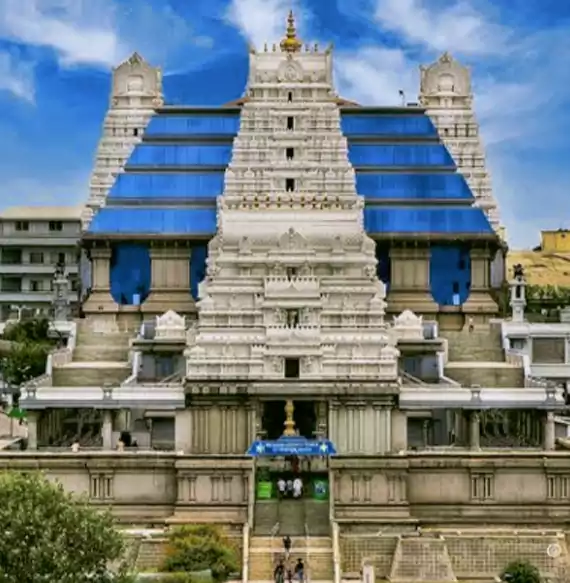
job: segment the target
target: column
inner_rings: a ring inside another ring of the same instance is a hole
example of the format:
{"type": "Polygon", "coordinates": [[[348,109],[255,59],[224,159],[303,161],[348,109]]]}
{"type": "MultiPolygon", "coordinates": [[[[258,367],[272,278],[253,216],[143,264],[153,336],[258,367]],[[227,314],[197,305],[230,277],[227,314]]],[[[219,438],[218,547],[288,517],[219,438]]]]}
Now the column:
{"type": "Polygon", "coordinates": [[[471,289],[469,297],[462,307],[465,314],[470,314],[474,317],[475,321],[486,322],[487,319],[498,313],[498,307],[490,293],[490,272],[491,254],[489,249],[485,248],[478,248],[470,250],[471,266],[471,289]]]}
{"type": "Polygon", "coordinates": [[[102,434],[103,450],[113,450],[113,412],[109,410],[105,410],[103,413],[102,434]]]}
{"type": "Polygon", "coordinates": [[[37,426],[39,414],[37,411],[27,411],[27,428],[28,432],[27,441],[27,449],[35,451],[38,447],[37,430],[37,426]]]}
{"type": "Polygon", "coordinates": [[[190,292],[190,257],[191,249],[185,243],[165,243],[152,245],[150,250],[151,262],[151,290],[149,296],[142,306],[142,311],[146,313],[161,314],[171,309],[181,315],[195,312],[195,304],[190,292]]]}
{"type": "Polygon", "coordinates": [[[480,450],[480,415],[478,411],[472,411],[470,414],[470,425],[469,423],[470,431],[470,442],[469,442],[471,450],[480,450]]]}
{"type": "Polygon", "coordinates": [[[396,453],[402,451],[406,451],[408,447],[408,439],[407,416],[406,412],[396,409],[392,409],[390,417],[391,433],[391,450],[396,453]]]}
{"type": "Polygon", "coordinates": [[[112,313],[118,311],[118,307],[111,295],[110,290],[110,263],[112,251],[109,246],[96,246],[90,249],[89,253],[91,261],[91,292],[83,307],[84,313],[112,313]]]}
{"type": "Polygon", "coordinates": [[[177,410],[175,414],[175,451],[178,452],[189,453],[193,452],[193,435],[194,431],[193,424],[193,410],[189,409],[177,410]]]}
{"type": "Polygon", "coordinates": [[[544,421],[544,449],[547,451],[551,451],[555,450],[556,442],[554,413],[550,411],[546,413],[544,421]]]}

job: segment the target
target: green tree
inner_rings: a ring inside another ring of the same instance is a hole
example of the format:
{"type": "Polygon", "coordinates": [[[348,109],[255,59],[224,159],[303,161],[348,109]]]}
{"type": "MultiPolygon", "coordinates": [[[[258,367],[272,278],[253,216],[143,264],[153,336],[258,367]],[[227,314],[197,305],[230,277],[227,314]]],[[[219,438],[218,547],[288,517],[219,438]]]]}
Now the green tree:
{"type": "Polygon", "coordinates": [[[505,569],[501,575],[501,579],[509,583],[541,583],[542,580],[538,569],[531,563],[527,561],[520,560],[511,562],[505,569]]]}
{"type": "Polygon", "coordinates": [[[18,387],[22,384],[33,378],[43,375],[45,371],[47,356],[51,346],[42,343],[26,342],[18,342],[12,344],[7,354],[3,357],[1,370],[3,379],[12,386],[18,387]]]}
{"type": "Polygon", "coordinates": [[[127,565],[123,558],[126,550],[125,542],[109,513],[100,512],[81,499],[66,493],[61,485],[52,483],[39,473],[0,472],[0,522],[2,529],[0,540],[0,583],[129,583],[133,580],[128,573],[127,565]],[[112,561],[118,565],[114,575],[108,568],[112,561]]]}
{"type": "Polygon", "coordinates": [[[213,579],[217,581],[225,580],[229,574],[239,570],[239,562],[237,549],[218,527],[209,525],[189,525],[175,528],[171,532],[168,540],[166,557],[162,568],[167,572],[191,573],[200,571],[211,570],[213,579]]]}

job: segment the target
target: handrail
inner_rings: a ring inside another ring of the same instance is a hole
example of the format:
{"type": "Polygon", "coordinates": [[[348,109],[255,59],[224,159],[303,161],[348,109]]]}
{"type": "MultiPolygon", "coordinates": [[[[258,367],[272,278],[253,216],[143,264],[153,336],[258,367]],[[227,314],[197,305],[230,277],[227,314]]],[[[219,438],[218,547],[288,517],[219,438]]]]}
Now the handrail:
{"type": "Polygon", "coordinates": [[[340,531],[338,523],[335,518],[334,505],[335,478],[333,470],[329,468],[329,519],[331,524],[333,569],[333,583],[341,583],[340,545],[340,531]]]}
{"type": "Polygon", "coordinates": [[[255,502],[256,490],[255,486],[256,478],[256,469],[257,461],[255,457],[252,460],[252,466],[251,470],[250,479],[248,483],[248,500],[247,519],[250,529],[254,527],[255,513],[255,502]]]}
{"type": "Polygon", "coordinates": [[[306,503],[303,499],[304,526],[305,536],[305,572],[304,574],[306,583],[310,583],[311,578],[310,573],[311,575],[310,547],[310,529],[307,520],[306,503]]]}
{"type": "Polygon", "coordinates": [[[248,522],[243,523],[243,530],[242,534],[243,538],[242,563],[242,583],[248,583],[249,575],[249,548],[250,526],[248,522]]]}

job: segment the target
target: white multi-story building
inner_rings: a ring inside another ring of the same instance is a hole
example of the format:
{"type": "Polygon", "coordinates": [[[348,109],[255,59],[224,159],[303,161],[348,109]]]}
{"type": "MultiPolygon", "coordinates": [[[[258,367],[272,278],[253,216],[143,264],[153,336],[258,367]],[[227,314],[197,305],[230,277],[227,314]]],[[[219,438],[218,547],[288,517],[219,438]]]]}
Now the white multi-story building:
{"type": "Polygon", "coordinates": [[[9,208],[0,213],[0,314],[2,322],[12,316],[19,317],[24,310],[32,314],[49,316],[53,300],[53,281],[56,264],[65,265],[65,269],[70,281],[69,299],[72,305],[77,305],[78,293],[78,242],[80,234],[80,223],[81,207],[52,206],[54,207],[15,207],[9,208]]]}

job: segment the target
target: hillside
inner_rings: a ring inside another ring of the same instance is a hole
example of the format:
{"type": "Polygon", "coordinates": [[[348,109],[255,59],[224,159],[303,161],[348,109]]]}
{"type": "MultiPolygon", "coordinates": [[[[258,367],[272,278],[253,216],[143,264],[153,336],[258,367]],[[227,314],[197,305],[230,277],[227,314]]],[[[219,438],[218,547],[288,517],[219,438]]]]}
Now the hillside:
{"type": "Polygon", "coordinates": [[[532,285],[539,285],[544,286],[549,285],[570,288],[570,254],[556,254],[530,251],[526,250],[520,251],[514,250],[509,252],[507,257],[508,275],[511,278],[513,265],[520,264],[523,266],[527,282],[532,285]]]}

